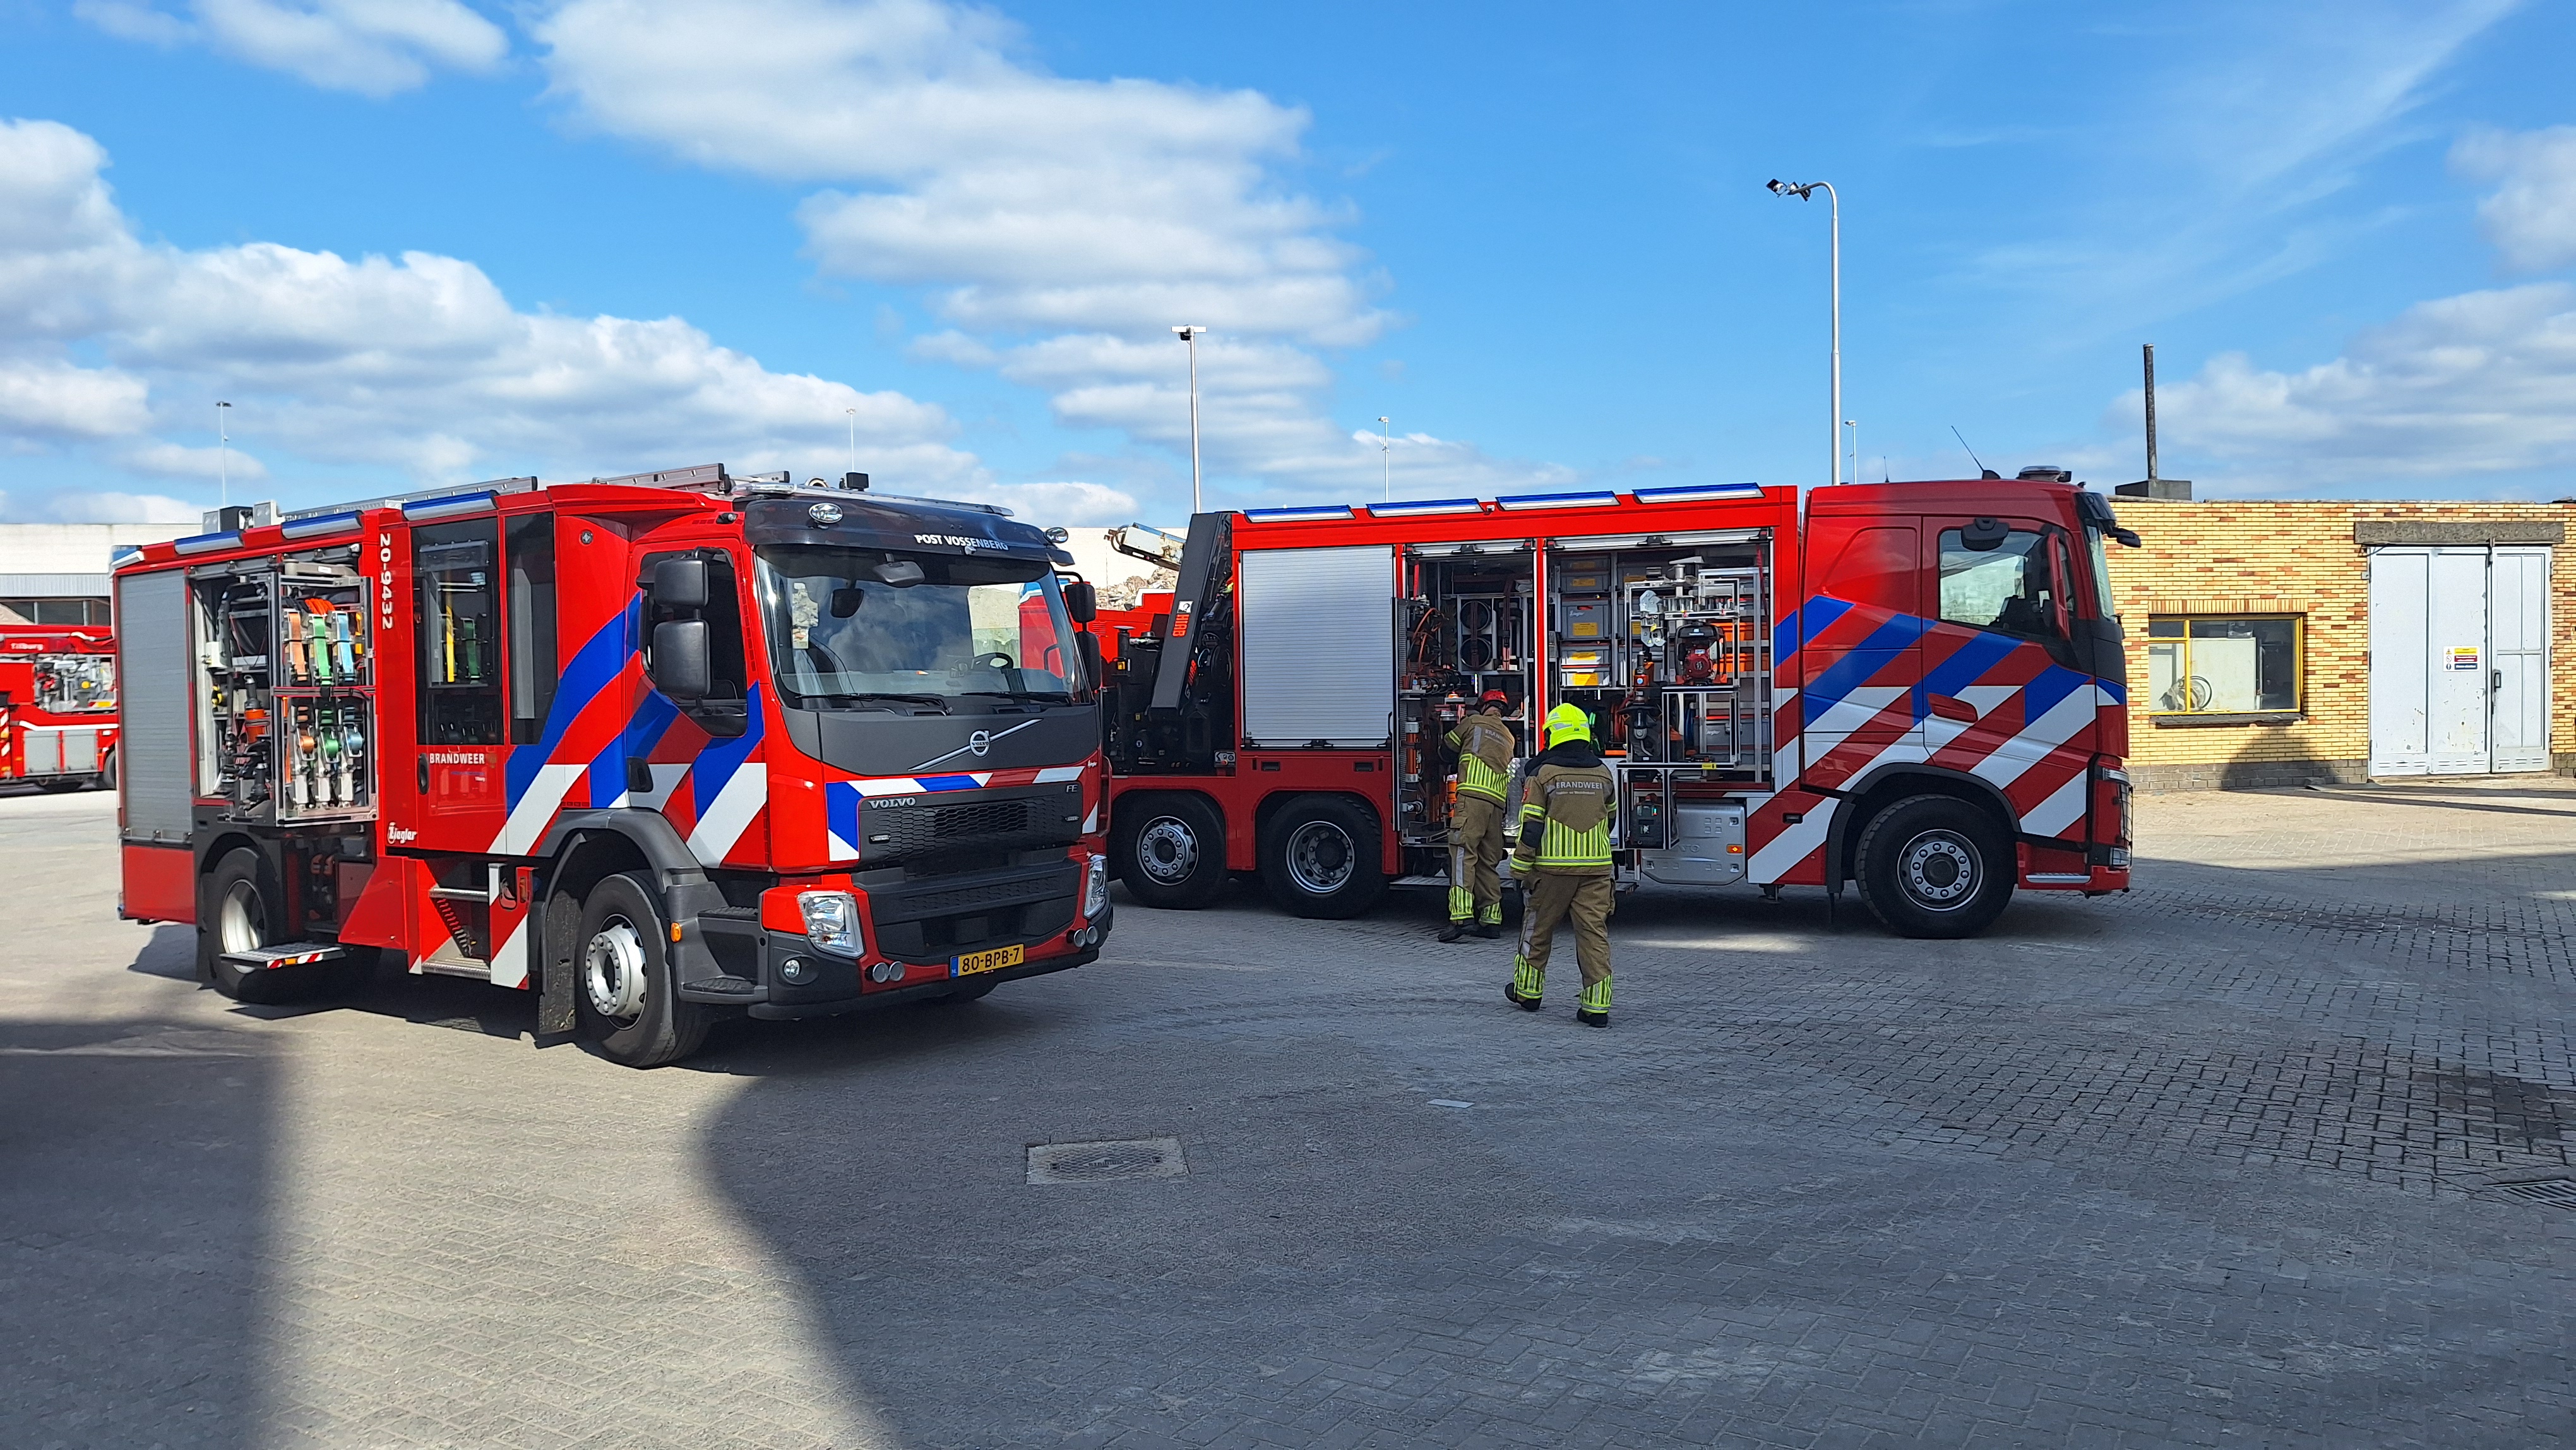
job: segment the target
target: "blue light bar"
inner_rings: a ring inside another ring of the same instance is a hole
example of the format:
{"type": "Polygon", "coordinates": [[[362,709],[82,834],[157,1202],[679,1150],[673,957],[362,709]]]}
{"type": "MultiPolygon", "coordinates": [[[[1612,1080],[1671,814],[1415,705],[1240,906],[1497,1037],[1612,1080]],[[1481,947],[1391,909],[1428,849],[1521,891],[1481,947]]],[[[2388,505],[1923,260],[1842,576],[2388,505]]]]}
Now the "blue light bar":
{"type": "Polygon", "coordinates": [[[360,526],[360,513],[350,511],[298,519],[284,524],[281,531],[284,539],[294,541],[355,530],[360,526]]]}
{"type": "Polygon", "coordinates": [[[445,496],[403,503],[400,508],[406,519],[416,521],[452,517],[481,511],[493,507],[497,496],[488,490],[471,493],[445,496]]]}
{"type": "Polygon", "coordinates": [[[1354,514],[1351,505],[1337,504],[1244,510],[1244,518],[1249,522],[1302,521],[1353,518],[1354,514]]]}
{"type": "Polygon", "coordinates": [[[1610,491],[1563,492],[1498,497],[1495,501],[1503,510],[1511,511],[1616,505],[1617,495],[1610,491]]]}
{"type": "Polygon", "coordinates": [[[1483,511],[1480,501],[1472,498],[1390,502],[1367,506],[1370,516],[1377,518],[1397,518],[1475,513],[1483,511]]]}
{"type": "Polygon", "coordinates": [[[1636,489],[1632,496],[1640,503],[1654,503],[1757,499],[1763,497],[1763,486],[1757,483],[1736,483],[1674,486],[1636,489]]]}
{"type": "Polygon", "coordinates": [[[184,556],[204,553],[236,547],[241,543],[241,535],[239,531],[183,537],[172,542],[175,551],[184,556]]]}

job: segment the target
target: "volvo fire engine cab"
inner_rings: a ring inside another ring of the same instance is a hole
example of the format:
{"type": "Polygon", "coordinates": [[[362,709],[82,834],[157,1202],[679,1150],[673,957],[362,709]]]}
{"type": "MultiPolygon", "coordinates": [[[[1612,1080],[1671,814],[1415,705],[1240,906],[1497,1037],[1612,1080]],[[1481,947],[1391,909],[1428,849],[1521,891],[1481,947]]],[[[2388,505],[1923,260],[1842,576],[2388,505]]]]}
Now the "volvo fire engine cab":
{"type": "Polygon", "coordinates": [[[974,999],[999,983],[1094,961],[1110,926],[1103,839],[1106,805],[1089,637],[1090,586],[1058,575],[1058,542],[1000,508],[869,493],[862,473],[833,488],[709,466],[568,485],[525,479],[285,515],[276,522],[149,546],[115,573],[129,733],[122,770],[123,914],[196,925],[201,975],[228,995],[263,1000],[332,964],[361,956],[538,993],[540,1032],[584,1031],[611,1059],[646,1067],[686,1056],[716,1017],[794,1018],[908,1001],[974,999]]]}
{"type": "Polygon", "coordinates": [[[107,629],[0,625],[0,781],[24,780],[56,793],[116,782],[118,730],[115,643],[107,629]]]}
{"type": "Polygon", "coordinates": [[[2108,587],[2105,540],[2134,544],[2103,498],[2050,468],[2019,477],[1836,487],[1811,493],[1748,484],[1208,512],[1191,519],[1170,594],[1104,622],[1114,869],[1140,903],[1183,908],[1206,904],[1233,873],[1256,872],[1283,908],[1314,917],[1363,912],[1389,883],[1447,884],[1452,762],[1442,741],[1461,714],[1498,689],[1528,758],[1533,725],[1561,702],[1588,710],[1619,786],[1613,845],[1622,884],[1821,886],[1837,898],[1849,882],[1887,928],[1910,937],[1963,937],[1989,925],[2017,887],[2099,894],[2128,888],[2130,842],[2123,639],[2108,587]]]}

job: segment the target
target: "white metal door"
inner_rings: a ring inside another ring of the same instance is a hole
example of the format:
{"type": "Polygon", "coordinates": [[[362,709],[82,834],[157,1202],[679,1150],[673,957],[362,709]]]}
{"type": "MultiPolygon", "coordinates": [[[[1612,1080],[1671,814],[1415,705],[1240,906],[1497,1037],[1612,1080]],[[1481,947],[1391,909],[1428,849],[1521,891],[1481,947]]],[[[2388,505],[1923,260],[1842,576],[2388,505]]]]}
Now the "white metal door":
{"type": "Polygon", "coordinates": [[[2498,772],[2536,772],[2550,769],[2548,730],[2548,659],[2550,551],[2547,547],[2499,547],[2493,550],[2490,581],[2488,678],[2493,689],[2490,768],[2498,772]]]}
{"type": "Polygon", "coordinates": [[[2427,638],[2431,550],[2418,548],[2382,548],[2371,553],[2369,564],[2369,641],[2370,773],[2374,776],[2421,775],[2429,769],[2427,693],[2430,651],[2427,638]]]}
{"type": "Polygon", "coordinates": [[[2484,773],[2490,769],[2488,744],[2487,591],[2487,548],[2433,549],[2430,572],[2428,641],[2433,650],[2428,695],[2430,772],[2434,775],[2484,773]]]}

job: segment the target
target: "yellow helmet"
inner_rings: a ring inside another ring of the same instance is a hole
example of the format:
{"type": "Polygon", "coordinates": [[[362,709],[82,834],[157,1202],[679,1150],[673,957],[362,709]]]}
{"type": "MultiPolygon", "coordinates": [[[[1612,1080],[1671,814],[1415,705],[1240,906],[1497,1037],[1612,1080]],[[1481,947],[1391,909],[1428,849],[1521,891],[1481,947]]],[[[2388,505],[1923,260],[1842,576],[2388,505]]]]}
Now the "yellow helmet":
{"type": "Polygon", "coordinates": [[[1552,747],[1570,739],[1581,739],[1589,741],[1592,737],[1590,716],[1580,707],[1570,703],[1562,703],[1552,709],[1545,718],[1547,746],[1552,747]]]}

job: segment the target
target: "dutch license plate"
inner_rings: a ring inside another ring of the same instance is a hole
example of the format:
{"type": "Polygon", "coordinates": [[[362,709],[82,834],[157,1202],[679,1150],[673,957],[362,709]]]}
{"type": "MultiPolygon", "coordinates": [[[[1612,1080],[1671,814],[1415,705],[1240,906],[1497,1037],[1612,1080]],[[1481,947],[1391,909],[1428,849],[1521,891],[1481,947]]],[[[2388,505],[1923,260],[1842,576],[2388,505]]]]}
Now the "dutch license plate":
{"type": "Polygon", "coordinates": [[[952,976],[963,976],[1015,966],[1023,963],[1025,954],[1023,946],[1013,945],[980,952],[963,954],[953,959],[952,976]]]}

